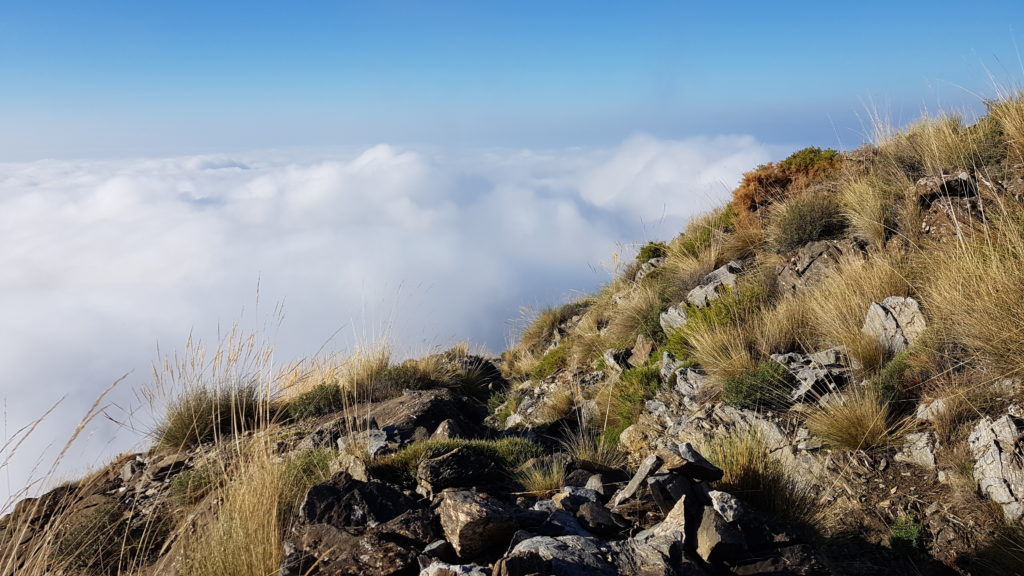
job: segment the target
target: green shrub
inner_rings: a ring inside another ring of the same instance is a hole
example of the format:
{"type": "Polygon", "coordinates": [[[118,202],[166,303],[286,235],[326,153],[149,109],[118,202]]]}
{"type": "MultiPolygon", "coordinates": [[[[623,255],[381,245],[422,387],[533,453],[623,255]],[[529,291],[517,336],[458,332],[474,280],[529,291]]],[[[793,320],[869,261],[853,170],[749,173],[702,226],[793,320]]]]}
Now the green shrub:
{"type": "Polygon", "coordinates": [[[642,247],[637,254],[636,261],[640,264],[646,263],[652,259],[666,256],[668,247],[665,243],[652,241],[642,247]]]}
{"type": "Polygon", "coordinates": [[[266,417],[266,405],[254,380],[216,388],[197,386],[187,390],[171,402],[167,409],[163,423],[159,424],[154,432],[157,442],[164,446],[175,449],[190,448],[217,438],[256,428],[262,418],[266,417]]]}
{"type": "Polygon", "coordinates": [[[880,401],[885,402],[890,402],[894,400],[898,397],[903,386],[905,373],[909,370],[910,366],[908,353],[904,351],[893,357],[882,369],[879,375],[871,381],[870,385],[872,390],[880,401]]]}
{"type": "Polygon", "coordinates": [[[894,550],[907,553],[921,549],[924,530],[924,526],[911,516],[905,515],[900,515],[893,523],[890,527],[890,545],[894,550]]]}
{"type": "Polygon", "coordinates": [[[829,194],[810,194],[794,197],[778,205],[771,223],[770,237],[776,248],[783,251],[795,249],[809,242],[836,237],[845,231],[847,224],[841,204],[838,199],[829,194]]]}
{"type": "Polygon", "coordinates": [[[568,362],[568,347],[563,345],[559,345],[545,354],[541,359],[533,371],[532,376],[535,379],[543,379],[552,375],[566,366],[568,362]]]}
{"type": "Polygon", "coordinates": [[[789,396],[796,383],[794,378],[785,367],[775,361],[761,361],[751,371],[726,379],[722,386],[722,398],[725,403],[742,409],[778,409],[783,408],[789,403],[789,396]]]}
{"type": "Polygon", "coordinates": [[[210,466],[206,465],[182,471],[171,479],[169,490],[173,499],[181,505],[192,505],[198,502],[210,492],[217,485],[217,478],[210,466]]]}
{"type": "Polygon", "coordinates": [[[313,418],[341,411],[345,404],[344,392],[335,382],[324,382],[318,384],[311,389],[297,397],[288,404],[288,411],[291,417],[298,420],[313,418]]]}
{"type": "Polygon", "coordinates": [[[635,423],[644,406],[645,402],[650,399],[656,394],[661,383],[660,378],[660,368],[655,365],[630,369],[623,372],[619,379],[608,392],[611,396],[608,402],[608,408],[610,412],[608,419],[608,426],[601,435],[601,442],[607,445],[613,446],[617,445],[620,434],[626,428],[635,423]]]}
{"type": "Polygon", "coordinates": [[[792,172],[800,172],[831,171],[835,166],[839,159],[839,155],[837,151],[833,149],[827,149],[823,150],[817,147],[808,147],[795,152],[781,162],[780,165],[784,170],[792,172]]]}
{"type": "Polygon", "coordinates": [[[682,253],[691,257],[698,257],[711,246],[716,233],[732,230],[735,226],[736,212],[730,204],[716,211],[691,223],[682,234],[672,241],[673,247],[682,253]]]}
{"type": "Polygon", "coordinates": [[[291,453],[285,461],[282,473],[282,479],[281,483],[282,495],[280,502],[284,512],[291,509],[301,500],[312,486],[325,481],[331,477],[331,464],[336,455],[335,450],[328,448],[309,448],[291,453]]]}
{"type": "Polygon", "coordinates": [[[377,478],[398,484],[407,485],[414,482],[417,468],[422,461],[442,455],[460,447],[466,447],[489,459],[505,472],[510,473],[529,459],[542,456],[545,452],[540,446],[525,438],[513,437],[507,437],[496,440],[432,439],[415,442],[398,452],[381,457],[372,462],[369,467],[371,475],[377,478]]]}
{"type": "Polygon", "coordinates": [[[488,411],[495,415],[495,419],[503,426],[509,417],[517,410],[522,399],[522,393],[518,390],[512,390],[493,394],[488,400],[488,411]]]}

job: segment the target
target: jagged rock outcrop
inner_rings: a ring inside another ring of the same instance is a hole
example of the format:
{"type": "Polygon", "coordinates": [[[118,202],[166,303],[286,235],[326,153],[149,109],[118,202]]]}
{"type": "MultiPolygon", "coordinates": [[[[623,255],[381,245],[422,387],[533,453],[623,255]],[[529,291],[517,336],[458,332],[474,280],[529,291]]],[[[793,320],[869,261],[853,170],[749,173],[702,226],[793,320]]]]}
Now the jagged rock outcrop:
{"type": "Polygon", "coordinates": [[[862,330],[864,334],[878,341],[882,348],[891,354],[899,353],[915,342],[924,331],[926,327],[926,322],[918,302],[913,298],[897,296],[891,296],[880,302],[874,302],[869,307],[862,330]]]}
{"type": "Polygon", "coordinates": [[[983,417],[974,428],[968,438],[968,443],[971,453],[975,460],[973,475],[981,493],[1000,505],[1007,519],[1013,522],[1024,517],[1024,451],[1022,450],[1021,439],[1024,432],[1024,420],[1018,415],[1011,413],[998,418],[983,417]]]}
{"type": "Polygon", "coordinates": [[[693,289],[687,294],[686,301],[697,308],[702,308],[708,306],[710,302],[718,298],[725,290],[734,288],[739,274],[743,272],[743,265],[741,261],[733,260],[706,275],[700,285],[693,289]]]}
{"type": "Polygon", "coordinates": [[[863,260],[867,257],[864,246],[852,240],[819,240],[804,245],[783,265],[779,266],[777,273],[777,287],[782,294],[795,293],[816,285],[835,270],[838,265],[845,260],[863,260]]]}
{"type": "Polygon", "coordinates": [[[771,355],[771,359],[785,366],[799,384],[790,395],[790,400],[794,402],[816,401],[827,394],[840,390],[850,382],[849,360],[841,349],[829,349],[811,354],[792,353],[771,355]]]}

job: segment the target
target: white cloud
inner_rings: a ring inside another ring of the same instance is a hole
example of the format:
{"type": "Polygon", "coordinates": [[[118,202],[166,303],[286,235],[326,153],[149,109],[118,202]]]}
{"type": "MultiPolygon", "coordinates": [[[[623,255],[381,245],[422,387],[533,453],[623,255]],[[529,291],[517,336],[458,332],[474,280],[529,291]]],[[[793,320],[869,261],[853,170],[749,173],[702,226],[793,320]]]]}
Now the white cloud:
{"type": "MultiPolygon", "coordinates": [[[[569,291],[595,289],[608,275],[597,271],[622,242],[671,237],[695,214],[722,202],[743,171],[769,159],[769,149],[746,136],[669,141],[637,135],[616,148],[531,151],[410,149],[381,145],[365,150],[293,154],[257,153],[244,155],[91,162],[50,161],[0,165],[0,313],[5,328],[0,335],[0,391],[5,396],[7,434],[36,417],[61,395],[70,395],[65,408],[45,423],[27,449],[34,457],[48,441],[63,442],[77,416],[105,386],[127,371],[133,374],[114,400],[130,404],[130,387],[145,384],[158,340],[166,351],[184,340],[190,329],[209,337],[244,314],[252,320],[257,283],[264,310],[283,300],[286,320],[276,335],[277,358],[282,361],[315,351],[340,328],[344,329],[331,347],[351,346],[353,334],[391,320],[389,334],[399,350],[413,353],[465,339],[500,350],[520,306],[555,304],[569,291]]],[[[76,466],[109,456],[113,425],[100,425],[73,460],[76,466]]],[[[22,483],[31,459],[20,452],[6,471],[14,488],[22,483]]],[[[113,446],[123,448],[139,441],[123,433],[113,446]]]]}

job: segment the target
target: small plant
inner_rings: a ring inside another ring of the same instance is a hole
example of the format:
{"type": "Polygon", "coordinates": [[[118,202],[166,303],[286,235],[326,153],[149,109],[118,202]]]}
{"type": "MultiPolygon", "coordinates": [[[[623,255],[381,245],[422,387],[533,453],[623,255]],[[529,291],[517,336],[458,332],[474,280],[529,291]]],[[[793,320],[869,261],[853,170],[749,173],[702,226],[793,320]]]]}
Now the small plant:
{"type": "Polygon", "coordinates": [[[539,457],[543,454],[543,449],[538,445],[524,438],[506,437],[496,440],[430,439],[413,443],[398,452],[381,457],[371,463],[370,470],[375,477],[399,484],[409,484],[414,481],[417,468],[422,461],[442,455],[460,447],[466,447],[489,459],[507,472],[516,469],[529,459],[539,457]]]}
{"type": "Polygon", "coordinates": [[[670,248],[673,251],[692,258],[697,258],[711,247],[716,236],[735,228],[736,212],[731,204],[702,217],[697,219],[687,226],[686,230],[672,241],[670,248]]]}
{"type": "Polygon", "coordinates": [[[547,497],[561,489],[565,481],[565,467],[563,461],[557,458],[544,458],[532,460],[517,470],[515,474],[516,481],[521,485],[527,493],[540,497],[547,497]]]}
{"type": "Polygon", "coordinates": [[[74,570],[78,573],[93,576],[114,576],[151,561],[154,554],[167,538],[170,531],[169,521],[165,517],[146,525],[131,525],[123,510],[111,499],[86,509],[68,513],[59,520],[50,554],[51,560],[57,564],[74,570]]]}
{"type": "Polygon", "coordinates": [[[322,382],[297,397],[288,404],[287,408],[291,417],[297,420],[313,418],[341,411],[345,405],[344,391],[335,382],[322,382]]]}
{"type": "Polygon", "coordinates": [[[811,432],[831,445],[852,450],[869,450],[890,444],[903,430],[903,424],[890,422],[891,417],[888,404],[879,400],[874,394],[860,390],[856,390],[832,401],[807,417],[806,423],[811,432]]]}
{"type": "Polygon", "coordinates": [[[848,223],[843,214],[843,209],[837,198],[828,194],[807,194],[788,199],[777,206],[771,222],[769,236],[775,247],[781,251],[793,250],[809,242],[836,237],[844,232],[848,223]]]}
{"type": "Polygon", "coordinates": [[[839,153],[833,149],[823,149],[816,147],[808,147],[795,152],[779,163],[780,167],[790,173],[800,173],[820,175],[827,175],[835,170],[840,160],[839,153]]]}
{"type": "Polygon", "coordinates": [[[667,255],[668,246],[663,242],[650,241],[640,249],[635,260],[640,264],[642,264],[656,258],[661,258],[667,255]]]}
{"type": "Polygon", "coordinates": [[[609,424],[602,437],[604,442],[611,445],[617,444],[619,436],[623,430],[634,423],[644,407],[644,403],[655,395],[660,385],[660,369],[656,366],[645,366],[624,371],[617,382],[613,383],[610,389],[605,393],[611,395],[607,403],[609,424]]]}
{"type": "Polygon", "coordinates": [[[180,505],[193,505],[197,503],[217,486],[217,477],[209,465],[203,465],[188,470],[184,470],[172,478],[170,484],[170,494],[180,505]]]}
{"type": "Polygon", "coordinates": [[[584,299],[579,301],[570,303],[557,308],[551,308],[541,311],[536,317],[522,332],[519,339],[519,346],[535,353],[541,352],[551,340],[553,333],[561,324],[582,313],[593,303],[589,299],[584,299]]]}
{"type": "Polygon", "coordinates": [[[197,386],[186,390],[169,404],[163,422],[154,430],[158,444],[174,449],[189,448],[221,437],[256,428],[266,417],[266,404],[261,397],[257,384],[253,381],[245,381],[216,388],[197,386]]]}
{"type": "Polygon", "coordinates": [[[742,409],[778,409],[783,408],[789,403],[789,396],[795,385],[794,378],[785,367],[775,361],[763,361],[758,363],[750,370],[734,376],[726,378],[722,385],[722,398],[725,403],[742,409]]]}
{"type": "Polygon", "coordinates": [[[574,432],[568,434],[561,440],[561,444],[565,451],[577,461],[619,470],[626,465],[626,455],[618,448],[618,436],[609,441],[604,434],[599,434],[595,431],[586,427],[581,427],[574,432]]]}
{"type": "Polygon", "coordinates": [[[870,381],[871,389],[875,396],[884,402],[890,402],[896,399],[900,394],[903,388],[904,376],[911,366],[908,360],[909,355],[907,351],[903,351],[896,355],[883,367],[878,376],[870,381]]]}
{"type": "Polygon", "coordinates": [[[568,362],[568,347],[564,345],[559,345],[545,354],[535,368],[532,374],[533,379],[542,380],[554,374],[566,366],[568,362]]]}
{"type": "Polygon", "coordinates": [[[921,549],[924,532],[924,525],[909,515],[899,515],[890,527],[890,545],[892,549],[904,553],[910,553],[921,549]]]}

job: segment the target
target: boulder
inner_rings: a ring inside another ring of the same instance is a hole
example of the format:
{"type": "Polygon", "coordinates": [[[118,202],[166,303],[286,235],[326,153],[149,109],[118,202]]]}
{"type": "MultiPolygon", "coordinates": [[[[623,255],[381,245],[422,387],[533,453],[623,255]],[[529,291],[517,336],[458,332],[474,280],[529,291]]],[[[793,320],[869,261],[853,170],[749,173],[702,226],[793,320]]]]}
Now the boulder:
{"type": "Polygon", "coordinates": [[[473,486],[493,473],[495,466],[489,459],[469,447],[461,446],[437,457],[424,460],[418,465],[416,474],[417,492],[428,499],[446,488],[473,486]]]}
{"type": "Polygon", "coordinates": [[[574,536],[551,537],[539,536],[517,543],[507,555],[496,562],[492,574],[496,576],[524,576],[531,575],[564,576],[614,576],[620,573],[614,563],[609,559],[611,550],[608,544],[598,539],[574,536]]]}
{"type": "Polygon", "coordinates": [[[790,400],[794,402],[804,402],[817,399],[829,393],[839,390],[848,384],[851,376],[846,356],[842,350],[834,348],[810,354],[791,353],[783,354],[772,354],[771,359],[784,366],[797,381],[798,385],[791,393],[790,400]]]}
{"type": "Polygon", "coordinates": [[[623,530],[629,524],[620,516],[615,514],[599,503],[588,501],[579,506],[576,512],[576,519],[585,529],[596,534],[610,535],[615,534],[623,530]]]}
{"type": "Polygon", "coordinates": [[[375,481],[365,482],[354,479],[346,473],[339,473],[326,482],[318,484],[309,489],[299,508],[299,521],[308,524],[327,524],[337,528],[371,526],[387,522],[414,507],[415,501],[387,484],[375,481]]]}
{"type": "Polygon", "coordinates": [[[588,502],[593,503],[600,503],[601,497],[596,491],[585,488],[567,486],[550,498],[556,508],[568,511],[574,513],[584,504],[588,502]]]}
{"type": "Polygon", "coordinates": [[[645,485],[647,478],[656,472],[662,466],[662,460],[657,454],[650,454],[641,464],[639,468],[627,485],[622,488],[613,496],[612,501],[613,507],[618,506],[637,495],[641,488],[645,485]]]}
{"type": "Polygon", "coordinates": [[[739,558],[745,551],[746,543],[742,533],[733,525],[727,522],[713,507],[709,506],[704,508],[700,524],[696,536],[696,552],[702,559],[710,564],[720,564],[723,560],[739,558]]]}
{"type": "Polygon", "coordinates": [[[733,523],[739,520],[745,515],[746,511],[742,503],[734,496],[728,493],[715,490],[708,492],[711,499],[711,506],[726,522],[733,523]]]}
{"type": "Polygon", "coordinates": [[[381,430],[391,432],[395,439],[403,441],[411,440],[417,433],[427,438],[444,420],[453,420],[466,437],[476,437],[481,434],[483,421],[487,414],[486,407],[480,402],[447,388],[424,390],[407,390],[400,396],[384,401],[375,403],[368,408],[368,416],[378,422],[381,430]]]}
{"type": "Polygon", "coordinates": [[[874,302],[869,307],[862,330],[864,334],[878,341],[881,346],[891,354],[899,353],[915,342],[925,329],[926,323],[917,301],[910,297],[893,296],[887,298],[881,302],[874,302]]]}
{"type": "Polygon", "coordinates": [[[896,461],[913,464],[925,468],[934,469],[936,465],[935,448],[935,438],[933,433],[929,432],[921,432],[907,434],[904,440],[904,444],[894,457],[896,461]]]}
{"type": "Polygon", "coordinates": [[[1024,431],[1024,421],[1009,414],[996,419],[983,417],[968,436],[968,445],[975,460],[973,475],[982,494],[988,497],[1001,506],[1008,521],[1016,521],[1024,517],[1024,472],[1024,452],[1017,440],[1024,431]]]}
{"type": "Polygon", "coordinates": [[[734,260],[706,275],[701,284],[688,293],[686,299],[690,304],[698,308],[702,308],[708,306],[710,302],[718,298],[724,290],[734,288],[738,275],[743,271],[742,263],[734,260]]]}
{"type": "Polygon", "coordinates": [[[437,427],[431,436],[432,439],[452,439],[463,438],[464,435],[456,421],[451,419],[446,419],[437,427]]]}
{"type": "Polygon", "coordinates": [[[823,240],[808,243],[799,248],[786,264],[779,267],[777,271],[778,276],[777,285],[781,293],[795,293],[815,285],[832,273],[841,261],[851,259],[865,260],[866,254],[863,246],[853,241],[845,240],[823,240]]]}
{"type": "Polygon", "coordinates": [[[688,495],[692,495],[692,488],[691,483],[688,479],[681,475],[673,473],[659,473],[651,476],[647,480],[647,486],[655,502],[662,511],[666,513],[669,512],[680,498],[688,495]]]}
{"type": "Polygon", "coordinates": [[[671,306],[659,315],[659,323],[664,333],[669,334],[682,328],[686,325],[688,318],[687,316],[685,302],[671,306]]]}
{"type": "Polygon", "coordinates": [[[447,540],[451,543],[460,558],[472,560],[498,550],[504,549],[517,528],[517,524],[514,518],[515,510],[509,505],[487,495],[475,492],[450,490],[441,493],[441,502],[437,509],[441,525],[447,540]]]}
{"type": "Polygon", "coordinates": [[[631,351],[623,349],[609,349],[604,352],[602,357],[607,367],[614,372],[619,373],[628,368],[628,360],[631,355],[631,351]]]}

